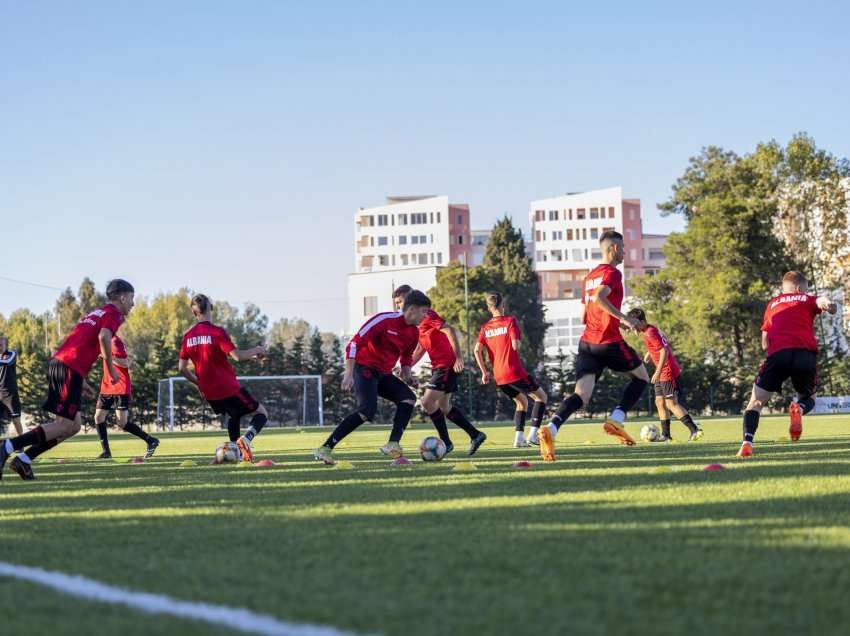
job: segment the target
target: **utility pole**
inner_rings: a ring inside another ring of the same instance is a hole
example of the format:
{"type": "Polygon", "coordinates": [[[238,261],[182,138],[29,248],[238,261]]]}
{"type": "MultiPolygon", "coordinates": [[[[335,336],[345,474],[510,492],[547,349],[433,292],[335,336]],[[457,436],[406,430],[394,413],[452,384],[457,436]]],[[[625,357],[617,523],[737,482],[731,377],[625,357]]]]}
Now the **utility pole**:
{"type": "MultiPolygon", "coordinates": [[[[464,292],[465,312],[466,334],[466,363],[471,365],[471,327],[469,321],[469,300],[467,252],[463,252],[464,280],[464,292]]],[[[468,413],[473,417],[472,400],[472,374],[467,372],[467,397],[468,401],[467,408],[468,413]]]]}

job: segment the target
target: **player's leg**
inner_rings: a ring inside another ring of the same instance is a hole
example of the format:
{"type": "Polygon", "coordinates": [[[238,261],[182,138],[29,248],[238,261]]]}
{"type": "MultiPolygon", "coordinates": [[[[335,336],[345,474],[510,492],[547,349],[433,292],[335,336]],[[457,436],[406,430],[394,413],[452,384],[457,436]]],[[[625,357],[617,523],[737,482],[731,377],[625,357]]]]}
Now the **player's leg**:
{"type": "Polygon", "coordinates": [[[142,440],[146,445],[146,451],[143,459],[148,459],[152,457],[160,443],[159,439],[146,433],[139,425],[132,421],[129,416],[130,395],[123,395],[118,397],[118,404],[116,408],[116,416],[120,427],[128,433],[142,440]]]}
{"type": "Polygon", "coordinates": [[[451,404],[452,398],[452,394],[456,393],[458,388],[457,379],[457,374],[453,369],[449,369],[446,378],[445,384],[441,387],[445,393],[440,405],[447,419],[463,430],[469,437],[470,443],[468,455],[474,455],[487,438],[486,434],[475,427],[460,408],[451,404]]]}
{"type": "Polygon", "coordinates": [[[11,468],[24,480],[34,480],[35,476],[32,467],[32,462],[39,456],[55,447],[63,441],[76,434],[81,428],[82,422],[81,413],[77,412],[73,421],[58,417],[54,423],[60,425],[50,427],[51,432],[61,431],[56,437],[31,446],[17,455],[10,464],[11,468]]]}
{"type": "Polygon", "coordinates": [[[8,403],[7,409],[8,409],[10,419],[18,436],[24,433],[21,420],[21,404],[19,396],[16,392],[11,397],[8,403]]]}
{"type": "Polygon", "coordinates": [[[521,447],[527,447],[528,444],[525,440],[524,433],[525,423],[527,418],[528,406],[528,396],[524,393],[518,393],[513,399],[515,406],[514,420],[515,430],[515,437],[513,446],[516,448],[521,447]]]}
{"type": "Polygon", "coordinates": [[[783,383],[791,374],[791,350],[782,350],[767,357],[761,365],[752,389],[751,397],[745,409],[743,416],[743,438],[742,445],[737,454],[738,458],[750,458],[753,454],[753,444],[763,406],[775,392],[779,391],[783,383]]]}
{"type": "Polygon", "coordinates": [[[392,374],[382,376],[378,381],[377,390],[378,395],[396,405],[392,429],[387,444],[379,449],[382,454],[396,458],[403,455],[400,441],[413,413],[416,397],[412,389],[399,378],[392,374]]]}
{"type": "Polygon", "coordinates": [[[789,435],[792,441],[798,441],[802,435],[803,429],[802,416],[809,413],[815,406],[814,396],[817,388],[817,355],[813,352],[806,350],[798,349],[793,351],[791,382],[798,396],[789,409],[791,417],[789,428],[789,435]]]}
{"type": "Polygon", "coordinates": [[[112,456],[108,438],[107,423],[109,412],[105,407],[105,403],[104,396],[99,396],[98,401],[98,405],[95,411],[95,428],[102,448],[102,452],[96,459],[110,459],[112,456]]]}
{"type": "Polygon", "coordinates": [[[662,441],[672,440],[672,437],[670,429],[670,415],[667,409],[663,394],[659,394],[659,392],[664,390],[660,382],[654,385],[655,395],[655,403],[658,414],[662,435],[662,441]]]}
{"type": "Polygon", "coordinates": [[[334,464],[332,452],[338,443],[366,421],[371,421],[377,412],[378,382],[377,372],[361,365],[355,365],[353,376],[354,382],[353,390],[358,401],[358,405],[356,409],[342,420],[328,437],[323,445],[315,451],[314,456],[317,460],[329,464],[334,464]]]}
{"type": "Polygon", "coordinates": [[[572,394],[563,400],[548,425],[539,428],[540,453],[544,461],[555,461],[555,438],[560,428],[570,416],[589,402],[601,369],[597,372],[594,360],[586,355],[582,362],[581,344],[576,368],[577,380],[572,394]]]}
{"type": "Polygon", "coordinates": [[[600,346],[600,355],[603,355],[604,365],[613,370],[627,375],[629,380],[618,403],[607,418],[603,427],[606,433],[618,437],[622,443],[631,447],[635,444],[634,440],[626,431],[624,425],[627,412],[632,409],[641,397],[649,381],[649,375],[639,355],[624,341],[600,346]]]}
{"type": "Polygon", "coordinates": [[[444,411],[440,406],[444,399],[449,395],[443,391],[438,390],[429,386],[425,391],[421,399],[421,405],[430,418],[440,438],[445,444],[447,449],[453,449],[453,445],[449,435],[446,423],[446,415],[444,411]]]}
{"type": "Polygon", "coordinates": [[[695,441],[701,439],[703,435],[703,431],[694,421],[692,417],[682,401],[682,394],[676,385],[670,395],[665,397],[665,402],[667,407],[689,431],[689,441],[695,441]]]}
{"type": "Polygon", "coordinates": [[[268,420],[268,415],[265,407],[257,401],[248,390],[242,387],[237,397],[240,403],[239,407],[242,414],[251,416],[249,426],[244,435],[239,436],[236,443],[240,450],[243,461],[253,462],[254,456],[252,445],[253,440],[263,428],[268,420]]]}
{"type": "Polygon", "coordinates": [[[525,440],[530,444],[539,445],[539,431],[545,413],[548,397],[544,390],[538,386],[537,389],[527,394],[532,399],[533,403],[531,410],[531,415],[532,425],[525,440]]]}

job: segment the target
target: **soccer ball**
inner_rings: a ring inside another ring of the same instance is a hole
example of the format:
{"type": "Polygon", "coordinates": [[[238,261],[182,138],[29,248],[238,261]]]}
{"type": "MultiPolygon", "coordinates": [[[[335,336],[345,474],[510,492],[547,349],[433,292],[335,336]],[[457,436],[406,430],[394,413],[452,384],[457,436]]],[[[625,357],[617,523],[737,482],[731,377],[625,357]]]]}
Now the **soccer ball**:
{"type": "Polygon", "coordinates": [[[236,443],[232,442],[227,442],[218,446],[215,452],[215,461],[220,464],[227,463],[235,463],[239,461],[241,457],[241,453],[236,443]]]}
{"type": "Polygon", "coordinates": [[[438,461],[442,460],[446,453],[446,447],[444,442],[437,437],[429,436],[422,441],[419,448],[421,457],[424,461],[438,461]]]}
{"type": "Polygon", "coordinates": [[[660,438],[660,430],[656,425],[652,424],[647,424],[642,427],[640,431],[640,436],[641,440],[648,442],[653,442],[660,438]]]}

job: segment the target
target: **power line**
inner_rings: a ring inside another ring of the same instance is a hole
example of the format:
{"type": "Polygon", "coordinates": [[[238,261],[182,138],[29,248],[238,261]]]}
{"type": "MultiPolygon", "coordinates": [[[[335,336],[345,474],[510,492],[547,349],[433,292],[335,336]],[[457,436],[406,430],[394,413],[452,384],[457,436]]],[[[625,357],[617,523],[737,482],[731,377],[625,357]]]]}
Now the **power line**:
{"type": "Polygon", "coordinates": [[[19,284],[34,287],[52,290],[61,292],[65,289],[39,283],[35,283],[30,281],[26,281],[0,275],[0,280],[19,284]]]}

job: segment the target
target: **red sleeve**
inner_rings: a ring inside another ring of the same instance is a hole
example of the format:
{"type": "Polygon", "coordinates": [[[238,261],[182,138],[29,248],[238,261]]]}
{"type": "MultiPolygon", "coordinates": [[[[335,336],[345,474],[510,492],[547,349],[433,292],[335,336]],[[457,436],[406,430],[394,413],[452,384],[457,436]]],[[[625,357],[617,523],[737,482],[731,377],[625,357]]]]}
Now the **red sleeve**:
{"type": "Polygon", "coordinates": [[[486,344],[485,329],[486,324],[480,328],[477,340],[478,343],[482,345],[486,344]]]}
{"type": "Polygon", "coordinates": [[[412,356],[414,352],[419,341],[418,334],[418,329],[416,338],[411,338],[411,341],[405,349],[405,350],[401,352],[399,362],[402,367],[408,367],[412,366],[412,356]]]}
{"type": "Polygon", "coordinates": [[[601,284],[613,289],[613,287],[621,283],[622,279],[622,273],[617,269],[613,267],[606,269],[602,279],[601,284]]]}
{"type": "Polygon", "coordinates": [[[765,332],[769,331],[771,323],[772,313],[771,315],[770,304],[769,302],[767,307],[766,307],[761,327],[761,331],[765,332]]]}
{"type": "Polygon", "coordinates": [[[420,324],[420,329],[425,331],[432,330],[437,330],[441,329],[445,325],[445,321],[442,317],[432,310],[431,309],[426,316],[425,320],[423,320],[424,328],[423,330],[420,324]]]}
{"type": "Polygon", "coordinates": [[[657,329],[653,328],[648,328],[644,334],[644,341],[648,349],[652,351],[660,351],[664,346],[657,329]]]}
{"type": "Polygon", "coordinates": [[[119,338],[113,336],[112,345],[112,356],[119,358],[127,358],[127,353],[123,341],[119,338]]]}
{"type": "Polygon", "coordinates": [[[372,340],[376,334],[382,333],[386,327],[387,318],[379,318],[380,314],[372,317],[365,323],[360,328],[351,339],[345,349],[347,359],[354,359],[359,348],[372,340]]]}
{"type": "Polygon", "coordinates": [[[512,318],[511,324],[509,328],[509,336],[513,339],[517,340],[521,340],[521,331],[518,322],[516,318],[512,318]]]}
{"type": "Polygon", "coordinates": [[[232,351],[236,349],[236,347],[228,333],[223,329],[221,329],[217,343],[219,347],[224,354],[228,354],[232,351]]]}
{"type": "Polygon", "coordinates": [[[809,303],[813,311],[814,317],[822,313],[822,309],[818,306],[817,301],[817,296],[809,296],[810,301],[809,303]]]}
{"type": "Polygon", "coordinates": [[[122,316],[118,313],[108,312],[101,323],[101,327],[111,331],[113,335],[117,333],[124,320],[122,316]]]}
{"type": "Polygon", "coordinates": [[[189,357],[186,344],[187,337],[185,333],[182,339],[181,344],[179,355],[179,359],[188,361],[189,357]]]}

